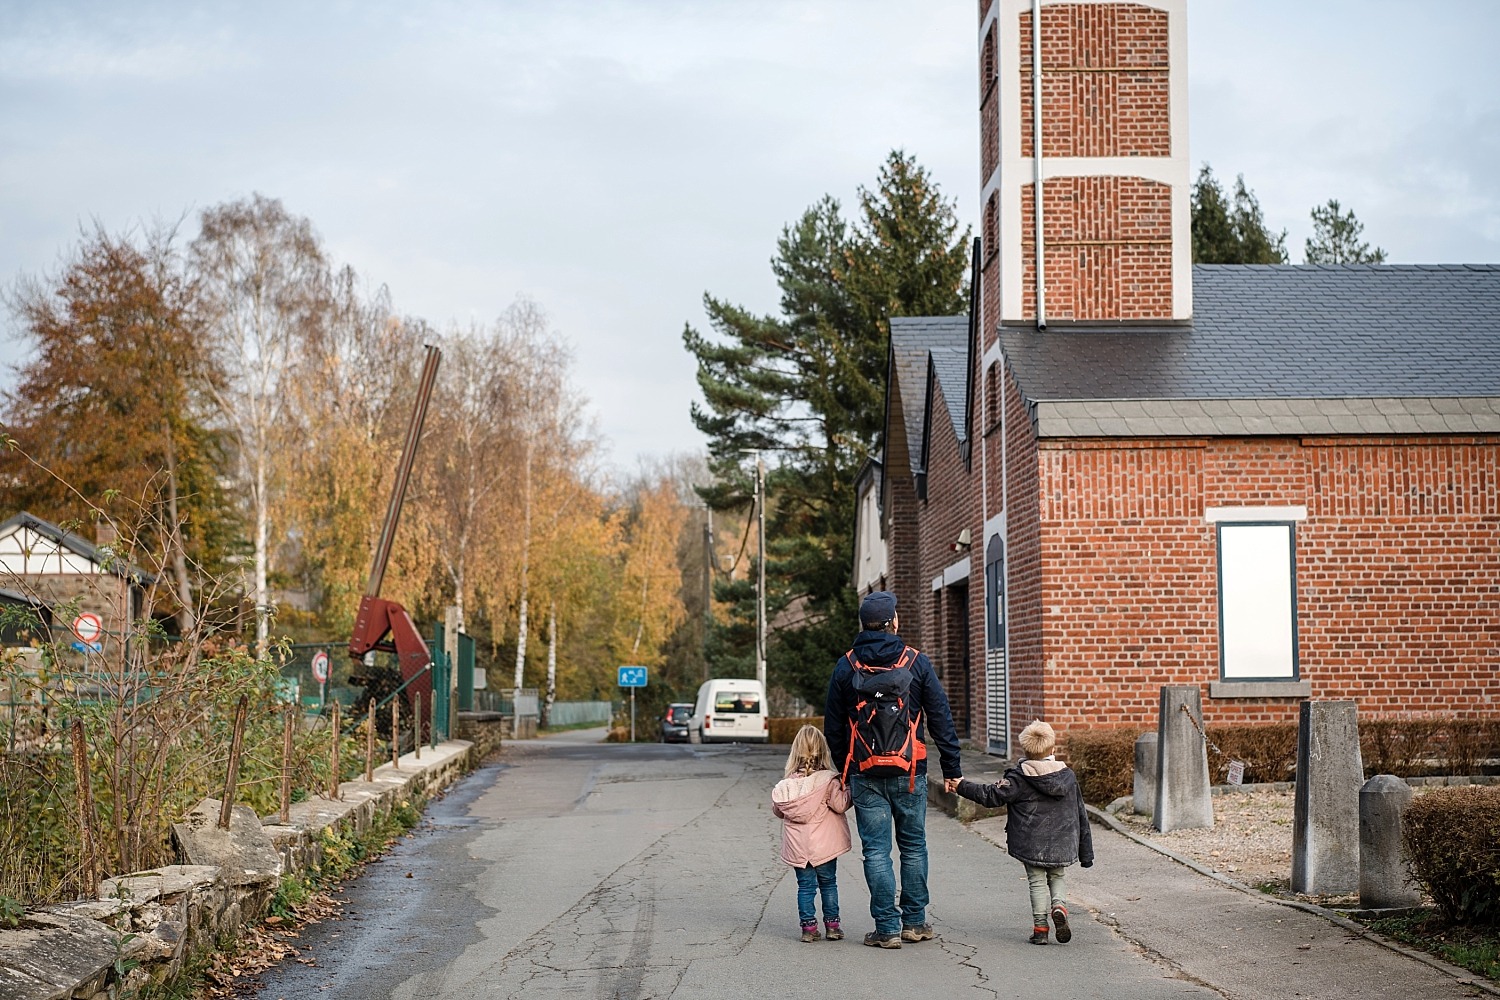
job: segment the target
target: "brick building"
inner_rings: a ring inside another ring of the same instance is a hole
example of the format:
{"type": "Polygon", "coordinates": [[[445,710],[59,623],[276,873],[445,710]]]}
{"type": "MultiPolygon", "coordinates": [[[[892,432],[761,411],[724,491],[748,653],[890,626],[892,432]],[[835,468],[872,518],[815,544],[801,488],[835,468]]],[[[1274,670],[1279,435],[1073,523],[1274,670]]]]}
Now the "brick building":
{"type": "Polygon", "coordinates": [[[1154,724],[1160,684],[1201,684],[1206,718],[1217,722],[1293,720],[1304,698],[1354,698],[1364,714],[1500,714],[1500,266],[1194,266],[1191,261],[1186,98],[1186,2],[1043,2],[1035,29],[1031,0],[982,0],[979,39],[983,227],[973,317],[893,322],[881,513],[888,584],[902,596],[904,630],[934,658],[975,743],[1002,754],[1030,718],[1045,717],[1060,729],[1154,724]],[[925,348],[928,379],[920,386],[907,355],[925,348]],[[942,329],[948,340],[921,342],[916,332],[942,329]]]}

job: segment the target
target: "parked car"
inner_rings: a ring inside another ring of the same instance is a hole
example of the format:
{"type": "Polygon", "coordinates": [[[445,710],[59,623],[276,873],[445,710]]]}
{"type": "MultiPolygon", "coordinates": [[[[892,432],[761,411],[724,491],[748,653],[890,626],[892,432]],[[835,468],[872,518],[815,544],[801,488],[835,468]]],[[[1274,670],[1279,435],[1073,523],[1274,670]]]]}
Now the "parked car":
{"type": "Polygon", "coordinates": [[[744,679],[712,679],[701,684],[688,726],[689,742],[696,743],[745,741],[768,742],[768,713],[763,690],[759,681],[744,679]]]}
{"type": "Polygon", "coordinates": [[[693,703],[672,703],[667,706],[661,722],[660,737],[662,742],[689,742],[689,731],[688,724],[694,708],[693,703]]]}

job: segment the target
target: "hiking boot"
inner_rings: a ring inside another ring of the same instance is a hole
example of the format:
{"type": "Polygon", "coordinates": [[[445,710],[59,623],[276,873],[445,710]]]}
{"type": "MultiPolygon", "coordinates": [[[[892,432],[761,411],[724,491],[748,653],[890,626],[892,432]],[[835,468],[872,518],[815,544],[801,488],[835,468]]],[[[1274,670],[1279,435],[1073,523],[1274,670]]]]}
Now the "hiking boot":
{"type": "Polygon", "coordinates": [[[817,941],[821,936],[816,922],[801,924],[801,942],[806,943],[817,941]]]}
{"type": "Polygon", "coordinates": [[[839,920],[825,920],[826,938],[829,941],[836,941],[844,939],[839,920]]]}
{"type": "Polygon", "coordinates": [[[1046,926],[1034,926],[1032,935],[1029,940],[1031,944],[1042,945],[1049,944],[1048,939],[1049,928],[1046,926]]]}
{"type": "Polygon", "coordinates": [[[871,931],[864,936],[863,943],[867,946],[889,949],[898,949],[902,947],[901,937],[899,933],[883,934],[877,931],[871,931]]]}
{"type": "Polygon", "coordinates": [[[925,923],[920,925],[904,925],[900,933],[901,940],[905,942],[917,942],[933,939],[935,935],[931,923],[925,923]]]}
{"type": "Polygon", "coordinates": [[[1068,916],[1065,906],[1060,902],[1055,902],[1051,910],[1051,916],[1056,938],[1059,943],[1066,943],[1070,941],[1072,935],[1068,920],[1068,916]]]}

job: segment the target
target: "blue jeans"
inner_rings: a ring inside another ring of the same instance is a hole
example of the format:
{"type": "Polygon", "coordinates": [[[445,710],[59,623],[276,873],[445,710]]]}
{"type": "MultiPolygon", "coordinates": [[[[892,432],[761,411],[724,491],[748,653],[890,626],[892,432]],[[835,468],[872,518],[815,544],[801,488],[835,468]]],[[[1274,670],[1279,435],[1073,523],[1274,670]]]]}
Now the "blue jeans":
{"type": "Polygon", "coordinates": [[[821,889],[824,920],[838,922],[839,910],[836,867],[838,862],[836,858],[821,865],[795,868],[798,885],[797,899],[800,923],[804,925],[816,923],[815,899],[821,889]]]}
{"type": "Polygon", "coordinates": [[[929,901],[927,881],[928,859],[925,837],[925,819],[927,800],[927,780],[925,775],[917,775],[914,791],[910,790],[911,779],[907,776],[876,778],[852,775],[850,783],[858,830],[862,842],[864,875],[871,895],[870,911],[879,934],[896,934],[904,927],[925,924],[925,911],[929,901]],[[891,857],[893,824],[895,845],[900,853],[900,890],[898,907],[896,882],[891,857]]]}

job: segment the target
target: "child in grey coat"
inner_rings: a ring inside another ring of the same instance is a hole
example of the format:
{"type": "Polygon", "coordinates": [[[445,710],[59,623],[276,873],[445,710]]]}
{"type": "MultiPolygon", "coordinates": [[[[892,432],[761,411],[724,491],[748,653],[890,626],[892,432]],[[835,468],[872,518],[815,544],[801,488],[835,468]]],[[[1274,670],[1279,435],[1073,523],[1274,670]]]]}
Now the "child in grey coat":
{"type": "Polygon", "coordinates": [[[1017,740],[1028,759],[1008,769],[999,783],[983,784],[964,779],[957,787],[957,794],[989,807],[1007,806],[1007,853],[1024,864],[1029,885],[1033,922],[1032,944],[1048,944],[1049,914],[1058,943],[1068,943],[1072,935],[1067,913],[1064,874],[1067,866],[1079,861],[1084,869],[1093,866],[1094,856],[1089,823],[1075,774],[1052,754],[1057,740],[1050,724],[1036,720],[1024,729],[1017,740]]]}

